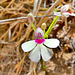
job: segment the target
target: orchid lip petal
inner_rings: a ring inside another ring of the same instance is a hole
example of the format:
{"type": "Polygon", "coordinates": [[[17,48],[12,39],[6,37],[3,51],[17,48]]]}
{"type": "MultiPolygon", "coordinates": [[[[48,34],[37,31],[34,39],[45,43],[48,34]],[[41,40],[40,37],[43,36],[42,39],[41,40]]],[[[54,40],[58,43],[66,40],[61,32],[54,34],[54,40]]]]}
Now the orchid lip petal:
{"type": "Polygon", "coordinates": [[[29,41],[22,44],[21,46],[24,52],[28,52],[32,50],[36,45],[35,40],[31,40],[33,41],[29,41]]]}
{"type": "Polygon", "coordinates": [[[38,39],[39,37],[43,38],[44,34],[43,30],[42,29],[38,27],[35,32],[35,35],[38,39]],[[40,35],[39,36],[39,34],[40,34],[40,35]]]}
{"type": "Polygon", "coordinates": [[[44,61],[49,61],[47,60],[51,59],[51,55],[49,53],[47,49],[44,45],[41,44],[40,46],[41,48],[41,55],[44,61]]]}
{"type": "Polygon", "coordinates": [[[51,48],[55,48],[59,46],[60,42],[58,39],[52,38],[54,39],[45,39],[45,40],[44,44],[48,47],[51,48]]]}
{"type": "Polygon", "coordinates": [[[29,57],[31,60],[31,61],[35,62],[39,62],[41,54],[40,56],[40,46],[38,45],[30,52],[29,57]]]}

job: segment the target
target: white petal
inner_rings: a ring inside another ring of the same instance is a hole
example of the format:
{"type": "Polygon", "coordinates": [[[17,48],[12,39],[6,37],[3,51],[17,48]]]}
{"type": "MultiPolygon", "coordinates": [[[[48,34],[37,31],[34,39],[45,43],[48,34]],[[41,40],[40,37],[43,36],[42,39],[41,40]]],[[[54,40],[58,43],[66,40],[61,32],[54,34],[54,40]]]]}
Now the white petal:
{"type": "Polygon", "coordinates": [[[44,45],[41,44],[40,48],[41,46],[41,54],[44,61],[48,61],[51,57],[47,49],[44,45]]]}
{"type": "Polygon", "coordinates": [[[47,48],[48,51],[51,57],[52,57],[54,53],[53,52],[53,51],[47,48]]]}
{"type": "Polygon", "coordinates": [[[75,16],[75,14],[73,13],[69,15],[74,16],[75,16]]]}
{"type": "Polygon", "coordinates": [[[35,41],[33,40],[31,41],[29,41],[22,44],[21,46],[24,52],[27,52],[32,50],[36,45],[35,41]]]}
{"type": "Polygon", "coordinates": [[[71,13],[65,12],[61,14],[63,14],[66,18],[68,18],[70,14],[71,13]]]}
{"type": "Polygon", "coordinates": [[[29,57],[31,60],[31,61],[35,62],[39,62],[40,58],[40,46],[38,44],[31,52],[29,55],[29,57]]]}
{"type": "Polygon", "coordinates": [[[59,16],[61,16],[61,12],[54,12],[54,15],[59,16]]]}
{"type": "Polygon", "coordinates": [[[59,46],[60,41],[57,39],[45,39],[45,40],[44,44],[50,48],[57,48],[55,47],[59,46]]]}

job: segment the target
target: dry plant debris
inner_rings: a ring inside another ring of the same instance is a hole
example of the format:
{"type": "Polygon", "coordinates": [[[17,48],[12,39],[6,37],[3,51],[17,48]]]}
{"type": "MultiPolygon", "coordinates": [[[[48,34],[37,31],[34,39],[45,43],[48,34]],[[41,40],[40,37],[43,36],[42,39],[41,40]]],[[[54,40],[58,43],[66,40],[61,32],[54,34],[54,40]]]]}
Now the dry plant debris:
{"type": "Polygon", "coordinates": [[[60,11],[60,7],[64,5],[69,4],[70,6],[70,12],[71,12],[75,13],[75,0],[0,0],[0,71],[0,75],[75,75],[75,60],[73,56],[75,51],[75,17],[73,16],[69,16],[66,20],[65,19],[62,15],[59,19],[57,23],[53,28],[50,34],[49,33],[49,38],[57,38],[61,40],[60,48],[53,49],[54,53],[55,53],[52,59],[47,62],[45,62],[46,68],[48,72],[46,74],[41,67],[41,63],[34,63],[30,61],[28,57],[28,53],[24,53],[21,48],[21,44],[26,41],[31,40],[32,40],[36,37],[34,37],[34,32],[32,26],[32,24],[29,24],[27,18],[27,14],[31,12],[32,12],[35,17],[35,21],[34,23],[36,27],[41,27],[41,24],[45,22],[47,25],[47,29],[51,23],[55,17],[56,16],[52,16],[53,14],[54,8],[58,8],[60,11]],[[64,29],[66,25],[65,24],[65,20],[66,21],[67,27],[67,32],[66,34],[64,29]],[[17,18],[11,21],[7,19],[11,19],[13,18],[17,18]],[[46,17],[37,17],[40,16],[43,15],[46,17]],[[4,20],[3,23],[1,20],[4,20]],[[22,17],[22,19],[20,18],[18,17],[22,17]],[[51,15],[48,17],[46,16],[51,15]],[[20,19],[17,19],[18,18],[20,19]],[[8,21],[5,21],[6,20],[8,21]]]}

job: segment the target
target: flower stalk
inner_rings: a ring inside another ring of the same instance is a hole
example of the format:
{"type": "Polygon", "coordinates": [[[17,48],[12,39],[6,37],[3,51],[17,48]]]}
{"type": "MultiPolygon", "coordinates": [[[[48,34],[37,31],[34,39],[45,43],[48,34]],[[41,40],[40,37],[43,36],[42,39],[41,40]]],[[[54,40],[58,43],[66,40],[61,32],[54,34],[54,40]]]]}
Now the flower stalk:
{"type": "Polygon", "coordinates": [[[36,28],[33,22],[33,26],[34,32],[36,29],[36,28]]]}
{"type": "Polygon", "coordinates": [[[60,16],[56,16],[56,17],[51,24],[48,29],[44,36],[44,38],[48,38],[48,36],[53,27],[56,23],[59,17],[60,16]]]}
{"type": "Polygon", "coordinates": [[[42,67],[45,72],[47,72],[46,67],[44,64],[44,60],[42,58],[41,61],[42,67]]]}

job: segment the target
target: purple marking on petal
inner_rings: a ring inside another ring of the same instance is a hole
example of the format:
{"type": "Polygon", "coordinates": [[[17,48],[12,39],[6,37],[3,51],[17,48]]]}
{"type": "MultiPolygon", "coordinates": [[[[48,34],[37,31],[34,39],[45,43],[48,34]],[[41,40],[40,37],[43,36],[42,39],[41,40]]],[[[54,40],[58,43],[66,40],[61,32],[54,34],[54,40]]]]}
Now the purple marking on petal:
{"type": "Polygon", "coordinates": [[[35,36],[38,38],[43,38],[44,34],[43,30],[41,28],[37,28],[35,32],[35,36]]]}
{"type": "Polygon", "coordinates": [[[65,5],[61,7],[61,12],[64,13],[62,12],[67,12],[69,8],[69,5],[65,5]]]}
{"type": "Polygon", "coordinates": [[[34,17],[32,13],[29,13],[28,15],[28,19],[29,23],[33,22],[34,21],[34,17]]]}
{"type": "Polygon", "coordinates": [[[35,43],[40,44],[44,42],[46,40],[44,39],[35,39],[35,43]]]}
{"type": "Polygon", "coordinates": [[[31,22],[33,22],[33,17],[31,17],[31,22]]]}
{"type": "Polygon", "coordinates": [[[40,34],[42,33],[38,33],[37,37],[38,39],[44,37],[40,34]]]}

